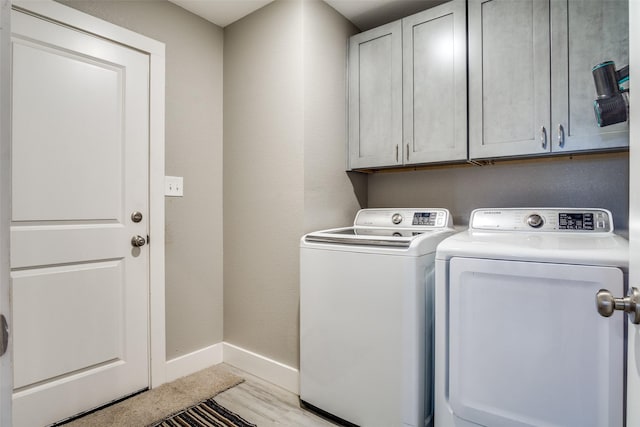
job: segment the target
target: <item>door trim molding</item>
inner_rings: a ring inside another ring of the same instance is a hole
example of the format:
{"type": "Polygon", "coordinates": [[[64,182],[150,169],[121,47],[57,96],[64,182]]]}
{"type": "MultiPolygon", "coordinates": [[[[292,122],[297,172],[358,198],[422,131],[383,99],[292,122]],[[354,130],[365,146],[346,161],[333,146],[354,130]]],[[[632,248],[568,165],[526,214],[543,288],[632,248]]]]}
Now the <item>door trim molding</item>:
{"type": "Polygon", "coordinates": [[[11,107],[10,103],[11,83],[10,75],[11,71],[11,35],[10,20],[11,6],[10,0],[0,3],[0,292],[0,312],[8,318],[10,333],[8,345],[9,350],[0,359],[0,425],[11,425],[12,419],[13,364],[12,347],[12,307],[10,301],[10,223],[11,211],[10,207],[11,187],[11,164],[10,160],[11,138],[11,107]]]}
{"type": "Polygon", "coordinates": [[[138,50],[148,54],[150,59],[150,95],[149,116],[150,120],[149,175],[149,231],[151,236],[149,246],[149,292],[149,311],[150,387],[154,388],[166,382],[165,290],[164,259],[165,255],[164,218],[165,114],[165,44],[155,40],[50,0],[29,1],[25,0],[14,0],[13,5],[37,15],[138,50]]]}

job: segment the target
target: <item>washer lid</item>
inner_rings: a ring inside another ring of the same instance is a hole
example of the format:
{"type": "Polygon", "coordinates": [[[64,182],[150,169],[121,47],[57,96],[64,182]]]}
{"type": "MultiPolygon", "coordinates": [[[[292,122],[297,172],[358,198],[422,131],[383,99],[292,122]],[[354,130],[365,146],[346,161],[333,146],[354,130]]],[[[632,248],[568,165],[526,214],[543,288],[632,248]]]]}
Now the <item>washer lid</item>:
{"type": "Polygon", "coordinates": [[[332,229],[308,234],[303,238],[307,242],[338,244],[357,245],[378,246],[387,247],[408,248],[413,240],[428,231],[424,230],[406,229],[397,228],[393,229],[362,227],[345,227],[347,228],[332,229]]]}
{"type": "Polygon", "coordinates": [[[399,208],[385,209],[364,209],[359,211],[355,218],[353,227],[337,228],[310,233],[303,237],[304,242],[347,245],[400,248],[409,248],[415,240],[422,236],[432,235],[437,232],[447,231],[452,232],[452,223],[451,216],[448,210],[439,208],[425,208],[419,209],[399,208]]]}

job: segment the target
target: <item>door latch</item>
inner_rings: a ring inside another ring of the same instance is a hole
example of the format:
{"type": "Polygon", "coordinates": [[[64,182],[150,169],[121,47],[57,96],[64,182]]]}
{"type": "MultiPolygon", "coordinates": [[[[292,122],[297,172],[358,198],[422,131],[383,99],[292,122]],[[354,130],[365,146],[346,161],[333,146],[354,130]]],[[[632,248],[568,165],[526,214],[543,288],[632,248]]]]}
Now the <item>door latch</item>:
{"type": "Polygon", "coordinates": [[[0,329],[1,327],[0,334],[1,334],[0,341],[0,356],[4,355],[7,351],[9,336],[9,330],[8,323],[4,315],[0,315],[0,329]]]}

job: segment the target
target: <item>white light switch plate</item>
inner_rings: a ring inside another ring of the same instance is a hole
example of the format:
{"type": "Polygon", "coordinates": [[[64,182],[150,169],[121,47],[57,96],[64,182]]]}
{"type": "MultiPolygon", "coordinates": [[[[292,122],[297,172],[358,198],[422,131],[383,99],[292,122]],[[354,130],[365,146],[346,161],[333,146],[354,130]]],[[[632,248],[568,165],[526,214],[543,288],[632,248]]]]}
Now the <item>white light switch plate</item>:
{"type": "Polygon", "coordinates": [[[165,196],[182,197],[183,195],[183,177],[169,176],[165,176],[165,196]]]}

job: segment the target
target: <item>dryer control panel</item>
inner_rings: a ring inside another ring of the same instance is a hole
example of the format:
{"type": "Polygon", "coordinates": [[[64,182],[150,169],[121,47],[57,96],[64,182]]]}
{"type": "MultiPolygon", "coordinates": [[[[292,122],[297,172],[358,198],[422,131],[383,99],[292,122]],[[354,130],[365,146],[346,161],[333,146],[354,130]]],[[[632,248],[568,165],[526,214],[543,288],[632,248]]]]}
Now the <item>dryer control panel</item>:
{"type": "Polygon", "coordinates": [[[532,232],[538,231],[545,232],[613,232],[613,222],[611,212],[605,209],[548,208],[502,208],[498,209],[477,209],[472,212],[469,228],[477,230],[498,230],[532,232]]]}

